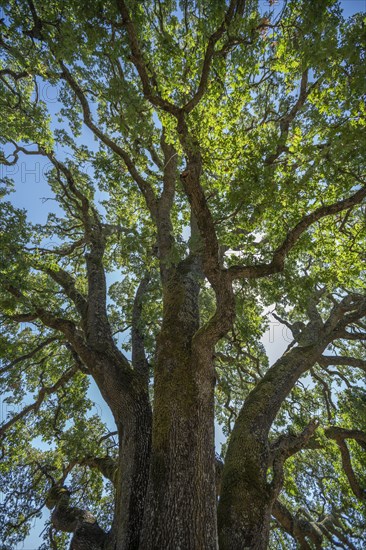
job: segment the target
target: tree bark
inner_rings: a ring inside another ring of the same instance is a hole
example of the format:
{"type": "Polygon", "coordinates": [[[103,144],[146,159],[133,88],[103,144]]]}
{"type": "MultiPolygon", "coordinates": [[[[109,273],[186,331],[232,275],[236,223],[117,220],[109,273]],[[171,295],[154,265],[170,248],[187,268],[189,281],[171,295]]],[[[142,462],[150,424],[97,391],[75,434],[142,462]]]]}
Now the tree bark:
{"type": "Polygon", "coordinates": [[[154,395],[152,453],[148,494],[140,550],[176,550],[217,549],[214,440],[214,376],[211,358],[204,351],[200,356],[192,349],[192,339],[199,326],[198,301],[199,287],[198,272],[186,262],[182,262],[179,269],[164,287],[164,318],[157,349],[154,395]]]}
{"type": "MultiPolygon", "coordinates": [[[[139,540],[141,532],[149,473],[151,442],[151,431],[152,417],[149,399],[146,376],[132,369],[111,341],[104,353],[93,351],[89,354],[80,350],[83,361],[88,367],[104,399],[112,411],[118,431],[119,441],[119,456],[116,472],[113,480],[115,485],[115,506],[113,523],[106,545],[107,550],[133,550],[139,548],[139,540]]],[[[74,550],[79,550],[76,545],[74,550]]]]}
{"type": "Polygon", "coordinates": [[[135,413],[132,422],[121,422],[118,427],[119,437],[119,455],[115,483],[116,490],[114,519],[108,549],[113,550],[137,550],[139,546],[149,474],[149,467],[151,444],[151,411],[149,405],[141,400],[135,404],[135,413]]]}
{"type": "Polygon", "coordinates": [[[70,550],[102,550],[107,539],[107,535],[99,526],[94,516],[89,512],[77,507],[70,506],[70,493],[65,486],[53,486],[47,495],[46,504],[48,508],[53,509],[51,516],[51,520],[54,527],[58,530],[73,533],[73,535],[70,546],[70,550]]]}
{"type": "Polygon", "coordinates": [[[294,348],[275,363],[247,398],[235,424],[231,437],[224,466],[221,495],[218,510],[218,518],[220,550],[241,550],[245,548],[256,550],[265,550],[268,545],[269,530],[272,506],[280,488],[282,480],[273,478],[267,480],[267,473],[269,466],[269,451],[268,434],[274,419],[282,403],[301,374],[311,367],[328,342],[323,341],[311,346],[294,348]]]}

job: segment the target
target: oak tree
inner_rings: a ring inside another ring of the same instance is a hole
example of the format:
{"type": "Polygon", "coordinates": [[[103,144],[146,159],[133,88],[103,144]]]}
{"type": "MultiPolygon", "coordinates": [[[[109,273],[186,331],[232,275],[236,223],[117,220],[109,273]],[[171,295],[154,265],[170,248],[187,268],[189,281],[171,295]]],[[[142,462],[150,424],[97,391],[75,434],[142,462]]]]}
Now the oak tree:
{"type": "Polygon", "coordinates": [[[366,443],[365,371],[366,299],[364,292],[365,228],[365,25],[362,13],[346,20],[335,0],[293,0],[263,3],[252,0],[55,1],[11,0],[1,3],[0,56],[2,195],[11,192],[11,169],[32,158],[46,168],[48,221],[39,224],[7,197],[1,202],[1,385],[8,409],[1,426],[1,537],[6,549],[25,539],[33,519],[49,508],[43,548],[94,549],[139,550],[304,548],[359,548],[364,541],[366,482],[364,466],[366,443]],[[270,366],[261,338],[267,326],[269,310],[293,335],[286,352],[270,366]],[[95,383],[116,424],[108,427],[93,410],[88,387],[95,383]],[[227,435],[221,458],[215,455],[215,418],[227,435]],[[58,95],[53,103],[45,89],[58,95]]]}

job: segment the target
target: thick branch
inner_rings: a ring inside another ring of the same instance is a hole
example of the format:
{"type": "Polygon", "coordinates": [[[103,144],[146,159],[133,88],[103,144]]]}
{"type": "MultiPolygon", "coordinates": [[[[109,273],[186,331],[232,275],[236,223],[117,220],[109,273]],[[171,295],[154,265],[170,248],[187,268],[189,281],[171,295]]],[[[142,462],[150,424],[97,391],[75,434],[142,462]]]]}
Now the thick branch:
{"type": "Polygon", "coordinates": [[[163,131],[161,139],[161,146],[164,156],[163,179],[163,190],[158,201],[157,216],[158,242],[160,267],[162,278],[166,280],[169,276],[169,257],[174,243],[173,228],[171,220],[171,212],[174,201],[177,178],[177,172],[178,156],[174,147],[166,142],[164,133],[163,131]]]}
{"type": "Polygon", "coordinates": [[[70,506],[70,500],[71,494],[66,487],[53,486],[50,490],[47,496],[46,503],[47,507],[53,510],[51,516],[51,522],[56,529],[65,532],[74,533],[71,543],[70,550],[84,550],[85,548],[96,550],[102,549],[106,540],[106,534],[99,526],[94,516],[89,512],[77,507],[70,506]]]}
{"type": "Polygon", "coordinates": [[[84,363],[88,365],[95,365],[95,356],[87,346],[85,342],[84,334],[80,330],[78,326],[71,320],[59,317],[41,307],[37,306],[29,305],[29,300],[24,296],[21,291],[13,286],[9,286],[6,290],[14,296],[19,302],[24,304],[28,307],[32,307],[34,310],[24,314],[12,315],[10,318],[15,321],[20,322],[28,322],[40,320],[45,326],[61,332],[72,345],[84,363]]]}
{"type": "Polygon", "coordinates": [[[323,218],[353,207],[361,202],[366,197],[366,187],[363,187],[350,197],[329,205],[320,207],[313,212],[303,217],[301,221],[291,230],[287,234],[283,242],[274,252],[272,260],[269,264],[260,264],[252,266],[231,266],[228,271],[232,279],[242,278],[246,278],[250,279],[262,277],[277,273],[283,270],[286,257],[298,241],[304,232],[312,225],[323,218]]]}
{"type": "Polygon", "coordinates": [[[70,473],[77,465],[82,466],[87,466],[94,469],[98,470],[103,476],[114,484],[116,483],[118,465],[114,459],[107,455],[108,456],[103,457],[99,457],[89,456],[75,459],[63,469],[62,484],[70,473]]]}
{"type": "Polygon", "coordinates": [[[71,299],[75,306],[83,321],[85,321],[88,307],[87,301],[83,295],[77,290],[74,278],[66,271],[59,267],[55,270],[50,268],[45,268],[37,267],[45,272],[56,282],[60,285],[65,292],[67,296],[71,299]]]}
{"type": "Polygon", "coordinates": [[[306,447],[310,439],[314,434],[318,426],[318,421],[312,420],[304,429],[300,434],[289,434],[280,436],[278,439],[271,444],[269,466],[279,459],[283,461],[295,454],[306,447]]]}
{"type": "Polygon", "coordinates": [[[316,549],[321,549],[323,537],[322,532],[315,523],[292,515],[288,509],[278,500],[276,500],[273,505],[272,510],[272,514],[284,530],[296,539],[299,543],[301,550],[310,550],[311,546],[306,539],[310,539],[313,543],[316,549]]]}
{"type": "Polygon", "coordinates": [[[0,77],[6,76],[10,76],[16,81],[26,77],[30,76],[28,72],[24,71],[17,72],[9,68],[4,69],[0,70],[0,77]]]}
{"type": "Polygon", "coordinates": [[[269,462],[269,466],[272,465],[273,469],[273,478],[272,485],[275,492],[277,495],[283,484],[283,465],[288,458],[306,447],[307,444],[314,434],[319,422],[312,420],[300,434],[290,434],[281,437],[271,445],[269,462]]]}
{"type": "Polygon", "coordinates": [[[318,360],[319,365],[324,366],[346,366],[353,367],[361,369],[366,372],[366,360],[358,358],[346,356],[332,356],[322,355],[318,360]]]}
{"type": "Polygon", "coordinates": [[[86,231],[88,233],[90,222],[90,212],[91,208],[90,203],[87,197],[81,192],[76,183],[73,175],[70,169],[63,163],[56,158],[53,152],[43,152],[49,159],[55,167],[57,171],[62,173],[66,179],[68,185],[70,190],[79,202],[80,200],[80,205],[74,200],[72,201],[76,204],[76,208],[81,211],[86,231]]]}
{"type": "Polygon", "coordinates": [[[356,497],[361,500],[366,500],[366,490],[361,487],[358,481],[352,466],[349,450],[345,440],[348,439],[355,439],[366,451],[366,433],[358,430],[350,430],[339,427],[330,427],[325,430],[325,434],[329,439],[333,439],[337,444],[340,450],[343,468],[347,476],[351,489],[356,497]]]}
{"type": "Polygon", "coordinates": [[[71,170],[64,164],[57,160],[53,153],[47,153],[48,157],[58,170],[62,172],[66,178],[70,189],[80,202],[85,230],[85,241],[89,248],[89,252],[85,255],[88,281],[88,296],[87,300],[76,290],[75,283],[71,276],[64,270],[45,270],[53,279],[59,283],[75,304],[83,320],[88,341],[96,350],[105,347],[106,343],[113,347],[113,341],[107,313],[106,295],[107,295],[105,272],[103,262],[103,258],[105,247],[105,237],[98,213],[94,209],[87,198],[78,188],[71,170]]]}

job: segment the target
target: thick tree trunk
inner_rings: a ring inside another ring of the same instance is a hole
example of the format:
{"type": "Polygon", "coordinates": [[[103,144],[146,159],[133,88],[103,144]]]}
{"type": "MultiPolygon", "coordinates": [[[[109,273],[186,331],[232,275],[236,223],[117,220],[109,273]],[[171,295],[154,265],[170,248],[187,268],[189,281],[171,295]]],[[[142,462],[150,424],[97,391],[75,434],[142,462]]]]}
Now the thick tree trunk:
{"type": "Polygon", "coordinates": [[[141,549],[213,549],[217,549],[215,510],[214,434],[213,417],[213,397],[203,403],[191,378],[191,364],[188,357],[184,358],[180,353],[181,365],[172,365],[173,369],[179,369],[180,375],[185,374],[181,384],[177,384],[175,377],[177,373],[161,373],[160,379],[156,384],[153,438],[153,448],[147,509],[142,540],[141,549]]]}
{"type": "Polygon", "coordinates": [[[199,285],[194,273],[177,275],[166,285],[164,297],[164,321],[158,344],[157,362],[155,376],[152,453],[148,497],[140,550],[185,550],[217,549],[214,442],[214,380],[211,358],[204,353],[200,357],[192,351],[192,338],[198,328],[198,299],[199,285]]]}
{"type": "Polygon", "coordinates": [[[256,550],[265,550],[268,544],[269,528],[272,502],[270,488],[266,478],[268,458],[268,446],[260,430],[256,431],[256,427],[246,422],[247,426],[242,426],[240,430],[233,431],[231,447],[225,461],[221,495],[219,503],[218,520],[220,550],[242,550],[246,548],[256,550]],[[236,438],[241,438],[240,444],[237,444],[236,438]]]}
{"type": "Polygon", "coordinates": [[[229,444],[224,467],[220,500],[218,510],[218,519],[220,550],[241,550],[245,548],[256,550],[267,549],[272,505],[278,493],[280,481],[267,480],[267,471],[269,467],[269,450],[268,435],[274,419],[282,403],[300,376],[313,365],[326,344],[325,340],[317,345],[294,348],[275,363],[247,398],[235,424],[229,444]]]}
{"type": "Polygon", "coordinates": [[[93,376],[105,400],[111,409],[118,429],[119,443],[119,457],[116,472],[112,477],[115,487],[115,505],[113,525],[108,537],[107,550],[136,550],[139,546],[139,541],[142,525],[149,475],[151,443],[151,431],[152,417],[146,378],[133,370],[127,365],[121,364],[119,355],[112,346],[109,350],[109,357],[102,356],[93,366],[93,376]]]}
{"type": "Polygon", "coordinates": [[[115,483],[116,491],[114,520],[108,550],[137,550],[139,547],[149,474],[151,442],[151,413],[148,403],[141,403],[141,407],[137,401],[135,414],[132,422],[119,424],[119,457],[115,483]]]}

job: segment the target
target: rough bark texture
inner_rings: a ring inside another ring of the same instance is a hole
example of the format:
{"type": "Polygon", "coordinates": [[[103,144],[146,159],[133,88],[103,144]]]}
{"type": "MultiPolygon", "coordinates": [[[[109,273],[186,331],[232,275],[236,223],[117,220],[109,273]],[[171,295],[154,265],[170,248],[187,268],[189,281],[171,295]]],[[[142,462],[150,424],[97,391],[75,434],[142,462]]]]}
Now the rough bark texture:
{"type": "Polygon", "coordinates": [[[300,550],[309,550],[313,547],[305,539],[309,538],[317,550],[322,548],[322,544],[323,538],[322,533],[315,523],[302,518],[292,516],[291,514],[283,504],[277,500],[274,504],[272,511],[273,515],[282,527],[298,541],[300,550]]]}
{"type": "Polygon", "coordinates": [[[148,480],[151,440],[151,413],[147,403],[141,403],[141,407],[137,401],[135,420],[129,424],[119,424],[119,437],[120,441],[118,466],[115,483],[116,489],[114,522],[108,548],[112,550],[137,550],[139,546],[148,480]]]}
{"type": "Polygon", "coordinates": [[[164,320],[161,333],[159,337],[155,378],[154,416],[151,465],[148,498],[141,544],[141,548],[157,549],[216,549],[215,493],[213,399],[213,372],[202,382],[199,369],[211,368],[209,364],[200,364],[200,359],[192,352],[192,338],[198,327],[198,273],[186,263],[164,287],[164,320]]]}
{"type": "Polygon", "coordinates": [[[299,347],[290,351],[277,361],[247,398],[235,424],[228,449],[223,473],[222,488],[218,512],[220,550],[238,550],[244,548],[263,550],[267,547],[272,506],[280,488],[282,480],[276,478],[275,470],[271,482],[266,479],[270,460],[268,436],[271,425],[283,401],[300,375],[312,365],[327,343],[323,342],[320,346],[299,347]]]}

